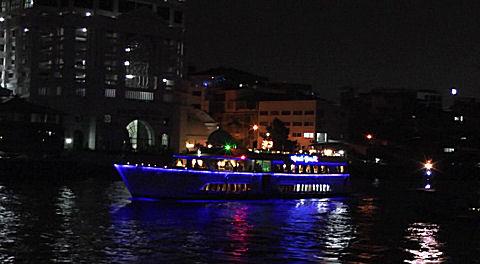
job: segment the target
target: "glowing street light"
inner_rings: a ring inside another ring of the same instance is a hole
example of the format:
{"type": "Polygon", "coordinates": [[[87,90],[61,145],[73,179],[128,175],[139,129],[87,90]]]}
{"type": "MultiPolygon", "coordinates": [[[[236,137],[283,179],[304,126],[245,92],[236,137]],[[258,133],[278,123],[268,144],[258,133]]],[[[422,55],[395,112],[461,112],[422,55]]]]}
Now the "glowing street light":
{"type": "Polygon", "coordinates": [[[369,140],[373,139],[373,135],[372,134],[368,134],[367,133],[366,138],[369,140]]]}
{"type": "Polygon", "coordinates": [[[427,170],[431,170],[433,169],[433,165],[431,160],[427,160],[425,164],[424,163],[424,168],[427,170]]]}
{"type": "Polygon", "coordinates": [[[451,95],[453,96],[457,95],[458,91],[456,88],[452,88],[451,91],[451,95]]]}
{"type": "Polygon", "coordinates": [[[252,127],[253,130],[256,131],[258,130],[259,126],[256,124],[255,123],[252,127]]]}

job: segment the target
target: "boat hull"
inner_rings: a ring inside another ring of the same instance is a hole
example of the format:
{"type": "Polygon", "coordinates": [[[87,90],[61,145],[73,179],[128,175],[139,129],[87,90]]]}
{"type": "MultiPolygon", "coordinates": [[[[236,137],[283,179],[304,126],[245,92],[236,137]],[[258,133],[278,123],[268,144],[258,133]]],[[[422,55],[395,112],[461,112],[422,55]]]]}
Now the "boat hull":
{"type": "Polygon", "coordinates": [[[280,197],[320,197],[344,195],[350,192],[349,174],[299,174],[277,173],[265,173],[199,170],[185,169],[175,169],[130,165],[115,164],[116,169],[122,177],[133,198],[187,199],[258,199],[280,197]]]}

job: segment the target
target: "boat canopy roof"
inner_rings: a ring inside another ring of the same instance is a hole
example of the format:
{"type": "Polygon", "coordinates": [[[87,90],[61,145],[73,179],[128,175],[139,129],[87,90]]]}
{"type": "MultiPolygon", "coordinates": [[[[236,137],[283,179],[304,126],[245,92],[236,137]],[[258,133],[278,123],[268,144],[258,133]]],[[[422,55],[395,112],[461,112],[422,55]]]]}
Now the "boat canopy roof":
{"type": "Polygon", "coordinates": [[[242,151],[234,150],[229,153],[203,153],[179,154],[173,155],[174,158],[179,159],[185,159],[189,160],[194,159],[226,160],[235,160],[239,161],[244,160],[246,161],[251,160],[257,161],[261,160],[266,161],[270,161],[275,164],[282,164],[289,163],[298,164],[319,165],[323,165],[329,163],[335,162],[340,164],[346,164],[346,160],[341,157],[330,157],[317,155],[297,154],[290,154],[268,153],[259,153],[248,151],[240,152],[242,151]]]}

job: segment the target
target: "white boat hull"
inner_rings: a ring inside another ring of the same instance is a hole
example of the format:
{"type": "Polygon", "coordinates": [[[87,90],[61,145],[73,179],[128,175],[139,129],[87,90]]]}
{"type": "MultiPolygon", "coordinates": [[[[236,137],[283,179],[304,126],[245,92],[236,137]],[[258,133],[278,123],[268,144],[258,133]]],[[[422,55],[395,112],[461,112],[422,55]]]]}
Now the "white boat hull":
{"type": "Polygon", "coordinates": [[[280,173],[265,173],[199,170],[189,169],[173,169],[154,167],[115,164],[115,167],[123,179],[132,196],[136,198],[185,199],[249,199],[281,197],[315,197],[344,195],[350,191],[349,174],[302,174],[280,173]]]}

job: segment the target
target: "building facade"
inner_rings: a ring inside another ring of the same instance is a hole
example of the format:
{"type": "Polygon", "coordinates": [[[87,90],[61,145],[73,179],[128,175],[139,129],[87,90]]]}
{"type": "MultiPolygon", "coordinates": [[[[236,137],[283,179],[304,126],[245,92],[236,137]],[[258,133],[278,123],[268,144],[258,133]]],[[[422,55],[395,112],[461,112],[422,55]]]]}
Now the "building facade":
{"type": "Polygon", "coordinates": [[[2,0],[0,18],[0,57],[1,85],[15,95],[36,103],[49,106],[64,113],[64,124],[67,149],[80,148],[111,151],[121,150],[150,151],[167,148],[178,149],[179,128],[176,115],[180,110],[177,93],[180,80],[183,76],[184,32],[183,0],[140,0],[2,0]]]}
{"type": "Polygon", "coordinates": [[[315,100],[293,100],[271,101],[259,101],[258,114],[259,130],[257,134],[257,141],[260,143],[262,139],[261,135],[267,133],[267,127],[271,125],[276,118],[283,122],[284,126],[289,128],[289,140],[297,141],[298,149],[307,149],[310,144],[317,143],[323,143],[328,142],[329,138],[341,139],[343,130],[341,126],[343,122],[338,114],[340,112],[338,107],[327,101],[319,99],[315,100]]]}

